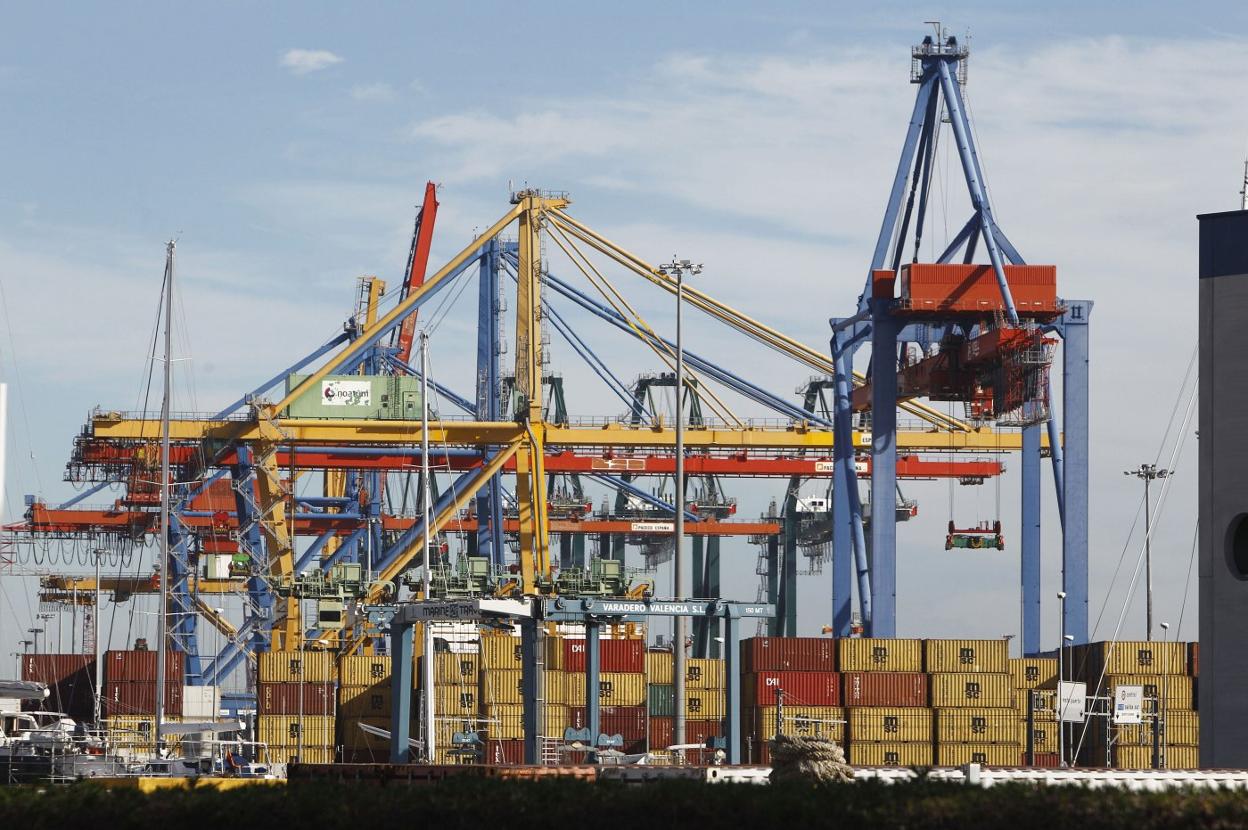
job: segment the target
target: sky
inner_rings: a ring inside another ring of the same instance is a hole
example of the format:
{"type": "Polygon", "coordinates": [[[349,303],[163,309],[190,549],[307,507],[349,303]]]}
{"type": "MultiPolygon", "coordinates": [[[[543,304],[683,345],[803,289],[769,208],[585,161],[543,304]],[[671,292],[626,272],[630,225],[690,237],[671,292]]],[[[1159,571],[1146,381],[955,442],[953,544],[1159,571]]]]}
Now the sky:
{"type": "MultiPolygon", "coordinates": [[[[1156,458],[1176,469],[1153,533],[1157,617],[1196,637],[1194,579],[1189,579],[1194,524],[1195,448],[1189,439],[1172,451],[1192,385],[1183,381],[1195,344],[1195,214],[1236,208],[1248,141],[1248,110],[1241,105],[1248,11],[1239,4],[1003,3],[646,3],[594,8],[575,3],[446,5],[285,3],[190,6],[127,3],[10,9],[0,39],[0,306],[0,369],[11,390],[6,520],[18,519],[27,492],[55,503],[75,492],[62,476],[72,441],[93,407],[136,409],[143,401],[166,240],[177,240],[180,290],[176,409],[203,412],[232,400],[341,329],[361,274],[375,274],[397,287],[424,181],[437,181],[441,205],[432,261],[441,264],[508,209],[508,192],[523,185],[570,192],[572,214],[653,263],[678,255],[704,264],[701,288],[812,346],[827,349],[829,317],[850,313],[863,281],[913,99],[908,50],[939,20],[971,46],[966,94],[999,222],[1029,262],[1057,264],[1062,296],[1096,301],[1092,322],[1092,614],[1099,635],[1143,636],[1143,591],[1127,592],[1144,537],[1135,527],[1142,488],[1121,471],[1156,458]]],[[[899,633],[903,636],[995,637],[1018,632],[1018,551],[945,553],[943,525],[1001,518],[1009,540],[1018,538],[1016,463],[998,485],[959,489],[934,481],[906,486],[921,515],[899,529],[899,633]]],[[[788,397],[811,373],[690,314],[688,345],[788,397]]],[[[473,288],[442,314],[433,333],[433,374],[455,388],[472,389],[473,288]]],[[[0,580],[0,661],[9,658],[36,610],[25,573],[53,566],[26,561],[0,580]]],[[[623,406],[557,341],[551,367],[563,373],[574,415],[617,415],[623,406]]],[[[966,220],[954,155],[943,158],[929,244],[936,247],[966,220]]],[[[625,380],[658,368],[653,358],[575,314],[568,315],[625,380]]],[[[1056,644],[1060,536],[1046,471],[1044,644],[1056,644]]],[[[829,619],[830,575],[802,577],[799,628],[812,635],[829,619]]],[[[740,541],[728,550],[727,593],[754,599],[756,550],[740,541]]],[[[672,326],[670,303],[623,274],[611,277],[658,328],[672,326]]],[[[745,518],[762,512],[781,486],[731,484],[745,518]]],[[[131,604],[125,637],[151,621],[131,604]]],[[[737,401],[742,415],[767,416],[737,401]]]]}

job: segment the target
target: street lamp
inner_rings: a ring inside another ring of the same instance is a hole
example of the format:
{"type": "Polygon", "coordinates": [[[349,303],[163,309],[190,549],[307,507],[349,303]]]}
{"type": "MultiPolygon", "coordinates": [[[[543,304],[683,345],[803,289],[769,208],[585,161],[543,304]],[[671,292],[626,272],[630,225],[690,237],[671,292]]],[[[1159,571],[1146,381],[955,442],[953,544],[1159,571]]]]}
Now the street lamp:
{"type": "MultiPolygon", "coordinates": [[[[675,428],[675,491],[674,550],[674,595],[677,600],[687,598],[684,577],[684,524],[685,502],[683,398],[684,388],[684,359],[682,326],[683,280],[686,273],[692,276],[702,273],[702,265],[673,257],[673,261],[660,267],[660,272],[676,281],[676,357],[675,428]]],[[[685,744],[686,684],[686,662],[685,649],[687,622],[684,616],[676,616],[673,623],[674,741],[677,745],[685,744]]]]}
{"type": "Polygon", "coordinates": [[[1137,477],[1144,481],[1145,489],[1145,511],[1146,533],[1145,543],[1146,567],[1146,640],[1151,641],[1153,629],[1153,584],[1151,570],[1151,542],[1150,485],[1153,480],[1166,478],[1172,475],[1173,471],[1158,468],[1155,464],[1141,464],[1138,469],[1124,471],[1124,475],[1137,477]]]}
{"type": "Polygon", "coordinates": [[[32,639],[31,641],[33,645],[35,654],[39,654],[39,648],[38,635],[45,632],[43,628],[32,628],[27,630],[28,633],[32,634],[32,639]]]}

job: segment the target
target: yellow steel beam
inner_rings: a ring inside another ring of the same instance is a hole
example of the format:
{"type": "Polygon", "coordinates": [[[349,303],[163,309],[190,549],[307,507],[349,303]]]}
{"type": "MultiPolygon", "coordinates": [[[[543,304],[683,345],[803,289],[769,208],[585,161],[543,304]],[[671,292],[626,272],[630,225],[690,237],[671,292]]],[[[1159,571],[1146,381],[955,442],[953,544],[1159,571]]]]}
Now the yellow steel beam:
{"type": "MultiPolygon", "coordinates": [[[[100,591],[113,594],[154,594],[160,591],[159,581],[150,577],[100,577],[100,591]]],[[[90,596],[95,589],[96,583],[94,576],[49,575],[40,579],[41,588],[61,592],[76,592],[90,596]]],[[[235,594],[245,589],[246,581],[242,579],[213,580],[201,579],[194,583],[195,592],[202,594],[235,594]]]]}
{"type": "MultiPolygon", "coordinates": [[[[412,311],[421,300],[453,272],[476,253],[485,242],[496,236],[521,214],[522,206],[517,204],[481,235],[477,237],[446,264],[371,326],[366,327],[360,336],[365,339],[379,328],[384,328],[412,311]]],[[[269,407],[270,414],[275,415],[315,386],[329,373],[332,361],[313,373],[293,389],[278,403],[269,407]]],[[[343,348],[353,348],[357,340],[343,348]]]]}
{"type": "MultiPolygon", "coordinates": [[[[418,421],[390,421],[355,419],[279,419],[272,422],[288,442],[301,444],[376,443],[381,435],[381,443],[420,443],[421,426],[418,421]]],[[[523,434],[523,427],[512,421],[485,422],[469,421],[435,421],[430,424],[429,439],[431,444],[481,445],[508,444],[523,434]]],[[[253,421],[174,420],[169,427],[173,441],[255,442],[267,439],[268,429],[253,421]]],[[[92,419],[92,428],[94,437],[109,440],[132,440],[143,437],[144,421],[105,413],[92,419]]]]}
{"type": "MultiPolygon", "coordinates": [[[[266,441],[257,447],[255,464],[258,500],[260,509],[260,530],[266,541],[266,551],[268,558],[268,573],[277,579],[290,578],[294,575],[293,535],[288,522],[287,501],[295,485],[292,479],[287,486],[283,483],[276,462],[278,444],[266,441]]],[[[300,648],[303,631],[298,599],[291,596],[276,599],[276,611],[272,628],[273,636],[272,649],[277,650],[292,650],[300,648]]]]}

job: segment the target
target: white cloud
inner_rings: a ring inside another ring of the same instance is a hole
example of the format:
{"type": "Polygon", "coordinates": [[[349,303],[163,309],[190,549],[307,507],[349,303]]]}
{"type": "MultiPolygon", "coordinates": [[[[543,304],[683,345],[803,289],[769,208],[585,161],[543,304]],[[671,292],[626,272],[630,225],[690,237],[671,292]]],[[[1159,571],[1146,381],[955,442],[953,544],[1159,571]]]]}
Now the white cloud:
{"type": "Polygon", "coordinates": [[[302,75],[321,70],[339,63],[343,62],[343,58],[330,51],[323,50],[291,49],[284,53],[279,64],[290,70],[293,74],[302,75]]]}
{"type": "Polygon", "coordinates": [[[374,101],[383,102],[393,100],[396,96],[394,88],[389,84],[382,82],[352,86],[351,97],[358,101],[374,101]]]}

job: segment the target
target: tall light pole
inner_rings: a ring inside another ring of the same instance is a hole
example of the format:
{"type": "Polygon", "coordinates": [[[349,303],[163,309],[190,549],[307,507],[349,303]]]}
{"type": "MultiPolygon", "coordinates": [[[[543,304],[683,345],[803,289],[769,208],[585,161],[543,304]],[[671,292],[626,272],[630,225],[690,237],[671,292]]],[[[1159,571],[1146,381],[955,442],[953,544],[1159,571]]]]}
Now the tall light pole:
{"type": "MultiPolygon", "coordinates": [[[[673,257],[672,262],[660,267],[662,274],[676,279],[676,365],[675,424],[675,492],[674,543],[674,599],[686,599],[684,548],[685,483],[684,468],[684,420],[683,407],[684,385],[684,360],[682,327],[683,279],[686,273],[692,276],[701,273],[702,265],[673,257]]],[[[678,745],[685,744],[686,722],[686,662],[685,647],[687,620],[681,615],[674,618],[673,635],[674,727],[674,742],[678,745]]]]}
{"type": "Polygon", "coordinates": [[[1146,532],[1145,545],[1146,567],[1146,639],[1150,642],[1153,638],[1153,583],[1151,571],[1151,532],[1150,485],[1153,480],[1166,478],[1172,474],[1171,470],[1160,469],[1154,464],[1141,464],[1138,469],[1124,471],[1124,475],[1137,477],[1144,481],[1145,489],[1145,510],[1146,532]]]}
{"type": "MultiPolygon", "coordinates": [[[[1158,747],[1158,769],[1164,769],[1168,767],[1166,756],[1167,744],[1168,690],[1168,680],[1169,674],[1164,674],[1160,700],[1157,707],[1156,718],[1154,723],[1155,741],[1158,747]]],[[[1170,626],[1168,622],[1161,622],[1160,626],[1163,631],[1163,643],[1168,642],[1168,631],[1170,626]]],[[[1178,632],[1176,630],[1176,641],[1178,632]]]]}

